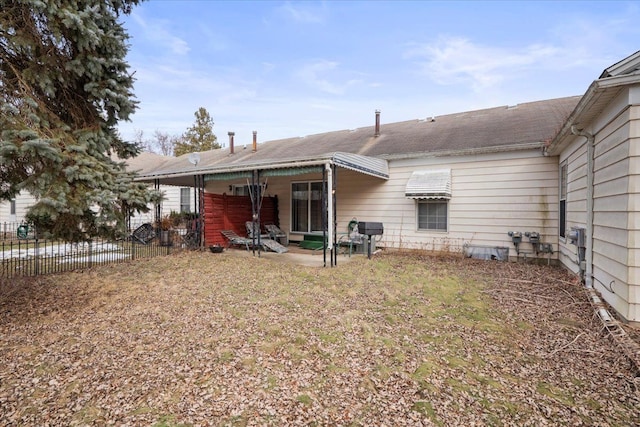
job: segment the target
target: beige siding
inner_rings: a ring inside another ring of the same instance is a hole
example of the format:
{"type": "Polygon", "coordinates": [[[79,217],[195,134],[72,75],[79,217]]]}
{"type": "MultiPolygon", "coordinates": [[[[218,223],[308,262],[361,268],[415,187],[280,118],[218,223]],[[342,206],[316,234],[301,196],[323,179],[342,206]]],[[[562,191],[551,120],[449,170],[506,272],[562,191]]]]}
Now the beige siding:
{"type": "MultiPolygon", "coordinates": [[[[402,160],[390,161],[390,180],[384,180],[341,168],[337,170],[336,179],[337,229],[339,234],[346,233],[349,221],[355,218],[361,221],[378,221],[384,224],[385,231],[378,244],[390,247],[461,250],[464,243],[510,247],[514,255],[513,246],[507,233],[511,230],[541,232],[543,241],[557,245],[558,171],[557,159],[544,157],[539,150],[476,156],[402,160]],[[452,169],[452,198],[449,204],[449,230],[445,232],[426,232],[417,230],[417,202],[404,196],[406,184],[413,171],[444,167],[452,169]]],[[[290,232],[290,183],[322,180],[320,173],[290,177],[269,178],[267,194],[279,196],[280,226],[291,234],[289,239],[298,240],[303,237],[290,232]]],[[[207,192],[222,193],[228,192],[228,185],[242,183],[209,181],[206,187],[207,192]]],[[[531,247],[525,242],[520,248],[531,251],[531,247]]]]}
{"type": "MultiPolygon", "coordinates": [[[[626,90],[590,124],[584,124],[587,131],[595,134],[594,167],[593,252],[593,283],[605,300],[619,313],[628,320],[640,321],[640,210],[640,151],[639,147],[640,127],[640,107],[629,105],[630,93],[626,90]]],[[[584,137],[576,137],[560,156],[560,162],[568,161],[569,175],[567,208],[568,230],[573,225],[587,228],[586,219],[587,202],[586,173],[586,142],[584,137]]],[[[573,271],[578,270],[575,246],[561,240],[560,245],[561,252],[560,260],[573,271]]]]}
{"type": "MultiPolygon", "coordinates": [[[[630,170],[629,145],[630,126],[628,109],[607,111],[611,118],[604,121],[608,124],[597,132],[595,147],[594,174],[594,215],[593,246],[594,284],[600,291],[605,299],[621,314],[626,318],[630,316],[629,285],[629,256],[628,237],[621,242],[620,234],[629,232],[630,221],[633,217],[633,213],[629,212],[629,194],[630,182],[633,178],[629,174],[630,170]]],[[[614,107],[623,108],[618,102],[614,107]]]]}
{"type": "MultiPolygon", "coordinates": [[[[372,179],[354,177],[349,183],[339,188],[339,202],[340,222],[345,224],[351,217],[384,222],[385,232],[380,244],[387,246],[413,248],[460,250],[465,243],[481,245],[506,246],[516,255],[507,231],[536,231],[542,234],[542,241],[557,245],[558,187],[558,159],[543,157],[538,149],[522,152],[458,157],[400,160],[390,161],[390,179],[386,182],[378,182],[372,179]],[[415,200],[406,198],[404,192],[406,184],[413,171],[450,167],[452,173],[452,198],[449,202],[449,226],[447,232],[430,232],[417,229],[417,204],[415,200]],[[340,201],[347,193],[349,200],[340,201]]],[[[531,246],[526,242],[521,245],[522,251],[531,251],[531,246]]]]}
{"type": "MultiPolygon", "coordinates": [[[[629,318],[636,321],[640,322],[640,106],[637,105],[630,108],[629,113],[629,153],[630,157],[629,168],[629,185],[628,189],[629,193],[628,209],[629,213],[629,225],[627,245],[629,249],[628,264],[628,281],[630,288],[628,293],[629,311],[629,318]]],[[[640,99],[640,88],[636,88],[635,96],[640,99]]]]}
{"type": "MultiPolygon", "coordinates": [[[[580,226],[584,227],[586,223],[586,208],[587,204],[586,199],[587,193],[586,189],[587,183],[586,175],[587,173],[586,150],[583,137],[574,137],[571,143],[560,156],[559,160],[561,164],[566,162],[568,169],[566,211],[567,220],[566,233],[570,231],[572,226],[580,226]]],[[[568,239],[560,237],[558,246],[559,250],[558,259],[572,271],[576,274],[579,270],[578,263],[578,255],[576,246],[569,243],[568,239]]]]}

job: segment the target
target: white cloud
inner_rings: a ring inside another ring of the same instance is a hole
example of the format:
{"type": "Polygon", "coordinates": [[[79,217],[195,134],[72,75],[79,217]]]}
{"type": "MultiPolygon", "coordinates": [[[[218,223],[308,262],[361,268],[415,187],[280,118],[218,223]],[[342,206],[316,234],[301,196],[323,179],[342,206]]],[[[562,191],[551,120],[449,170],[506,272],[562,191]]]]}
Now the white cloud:
{"type": "Polygon", "coordinates": [[[339,63],[333,61],[319,60],[303,66],[295,72],[295,76],[304,83],[317,89],[323,92],[335,95],[343,95],[349,87],[363,82],[361,79],[351,78],[339,83],[331,82],[326,75],[335,74],[340,74],[340,70],[338,69],[339,63]]]}
{"type": "Polygon", "coordinates": [[[167,27],[170,27],[170,22],[166,20],[145,20],[141,15],[134,12],[131,15],[134,20],[140,27],[143,31],[144,37],[148,40],[158,44],[162,47],[177,55],[186,55],[190,50],[189,44],[181,38],[170,33],[167,27]]]}
{"type": "Polygon", "coordinates": [[[515,70],[519,70],[551,57],[557,56],[561,51],[557,47],[546,45],[533,45],[520,49],[511,50],[504,48],[480,45],[461,37],[441,37],[434,43],[416,46],[408,50],[404,56],[408,59],[416,59],[423,72],[436,82],[443,85],[468,83],[474,90],[478,91],[498,84],[508,78],[515,70]]]}
{"type": "Polygon", "coordinates": [[[326,11],[323,4],[321,9],[312,10],[311,7],[315,4],[306,2],[293,4],[290,2],[285,2],[278,10],[287,17],[295,22],[306,24],[314,24],[323,23],[325,18],[324,17],[326,11]]]}

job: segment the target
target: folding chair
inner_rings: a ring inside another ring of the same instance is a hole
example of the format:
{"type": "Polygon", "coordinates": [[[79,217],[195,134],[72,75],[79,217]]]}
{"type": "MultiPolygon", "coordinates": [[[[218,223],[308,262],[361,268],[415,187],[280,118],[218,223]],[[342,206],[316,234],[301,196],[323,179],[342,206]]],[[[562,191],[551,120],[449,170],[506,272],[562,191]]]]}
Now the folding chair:
{"type": "Polygon", "coordinates": [[[248,251],[253,244],[253,240],[248,238],[239,236],[235,231],[231,230],[221,230],[221,234],[228,240],[227,248],[232,245],[241,246],[245,246],[248,251]]]}
{"type": "Polygon", "coordinates": [[[253,221],[246,221],[245,225],[248,239],[258,239],[258,235],[261,239],[269,239],[271,235],[265,234],[261,234],[261,232],[260,227],[258,223],[253,221]]]}
{"type": "Polygon", "coordinates": [[[285,246],[289,245],[287,234],[274,224],[265,224],[265,228],[271,239],[278,241],[285,246]]]}
{"type": "Polygon", "coordinates": [[[283,246],[275,240],[271,239],[271,234],[261,234],[259,224],[253,221],[247,221],[245,224],[247,232],[248,237],[253,243],[254,239],[257,244],[258,240],[263,249],[268,250],[279,253],[283,253],[288,252],[287,248],[283,246]]]}
{"type": "Polygon", "coordinates": [[[131,234],[131,238],[135,241],[142,244],[146,245],[157,236],[153,227],[150,223],[144,223],[135,229],[131,234]]]}

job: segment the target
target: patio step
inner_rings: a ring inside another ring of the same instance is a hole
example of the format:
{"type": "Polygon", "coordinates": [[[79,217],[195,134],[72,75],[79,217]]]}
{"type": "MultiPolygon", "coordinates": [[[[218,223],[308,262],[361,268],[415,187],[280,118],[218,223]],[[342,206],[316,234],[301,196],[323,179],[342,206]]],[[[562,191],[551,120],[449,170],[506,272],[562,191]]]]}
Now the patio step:
{"type": "Polygon", "coordinates": [[[299,247],[305,249],[318,250],[324,247],[324,243],[323,235],[313,234],[305,234],[303,241],[300,242],[299,247]]]}

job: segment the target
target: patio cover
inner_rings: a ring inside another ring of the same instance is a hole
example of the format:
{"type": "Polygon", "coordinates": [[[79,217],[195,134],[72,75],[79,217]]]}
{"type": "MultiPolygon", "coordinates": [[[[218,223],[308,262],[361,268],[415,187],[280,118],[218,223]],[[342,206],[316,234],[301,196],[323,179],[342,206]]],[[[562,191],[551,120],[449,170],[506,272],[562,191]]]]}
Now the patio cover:
{"type": "Polygon", "coordinates": [[[192,165],[184,166],[176,164],[177,160],[171,159],[155,168],[151,167],[143,168],[138,173],[137,181],[149,181],[158,180],[162,183],[170,185],[190,185],[194,176],[203,175],[205,181],[228,180],[250,177],[253,171],[260,170],[261,176],[290,176],[312,172],[321,172],[327,163],[368,175],[387,180],[389,176],[388,160],[343,152],[334,152],[319,156],[261,160],[257,161],[241,161],[236,163],[220,162],[213,162],[209,165],[205,160],[195,167],[192,165]]]}

